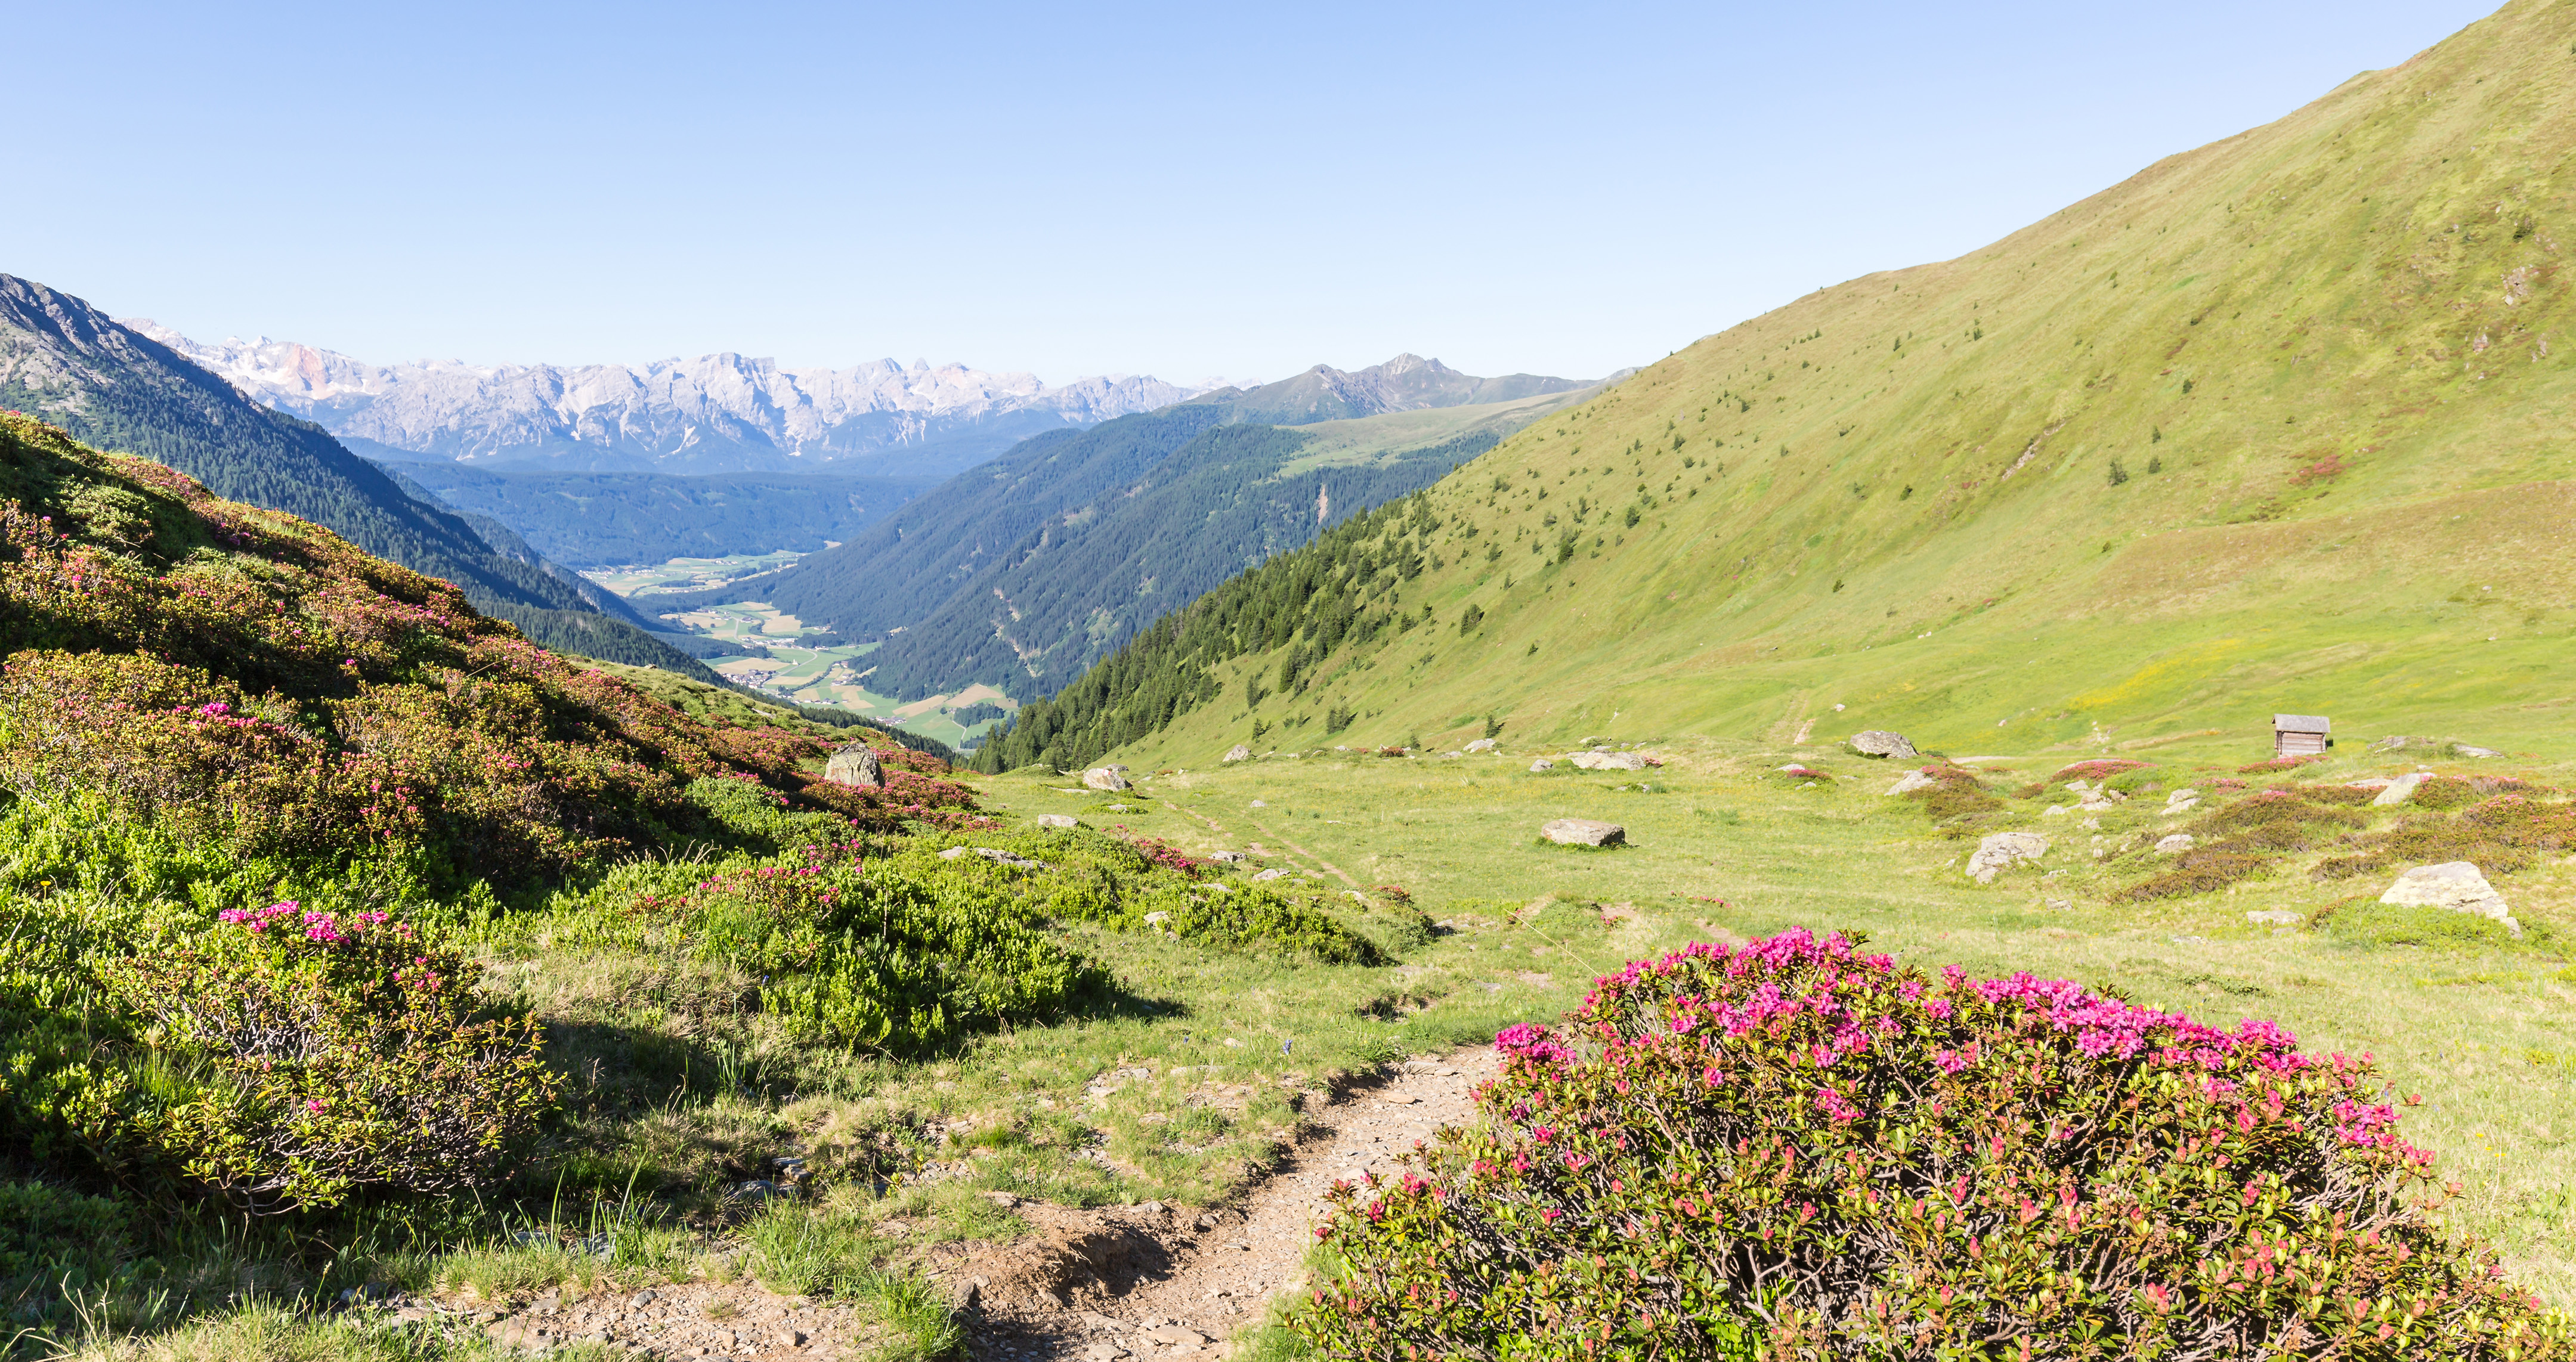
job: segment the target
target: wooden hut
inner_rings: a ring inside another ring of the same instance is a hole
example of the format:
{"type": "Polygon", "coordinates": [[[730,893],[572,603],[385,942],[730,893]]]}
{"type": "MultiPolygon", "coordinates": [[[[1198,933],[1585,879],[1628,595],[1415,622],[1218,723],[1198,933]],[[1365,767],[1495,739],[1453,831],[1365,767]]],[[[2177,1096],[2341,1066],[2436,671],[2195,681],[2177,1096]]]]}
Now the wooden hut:
{"type": "Polygon", "coordinates": [[[2331,724],[2327,717],[2276,713],[2274,717],[2275,758],[2325,754],[2330,744],[2331,724]]]}

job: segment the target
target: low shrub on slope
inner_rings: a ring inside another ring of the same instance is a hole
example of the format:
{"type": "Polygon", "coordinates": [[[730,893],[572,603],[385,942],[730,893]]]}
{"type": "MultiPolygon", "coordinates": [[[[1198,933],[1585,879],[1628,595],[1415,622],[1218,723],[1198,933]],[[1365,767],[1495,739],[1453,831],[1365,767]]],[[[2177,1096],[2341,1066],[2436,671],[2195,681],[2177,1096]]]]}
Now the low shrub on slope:
{"type": "Polygon", "coordinates": [[[1345,1270],[1291,1321],[1328,1356],[1359,1358],[2527,1358],[2568,1356],[2566,1324],[2508,1285],[2492,1256],[2445,1234],[2433,1158],[2396,1135],[2396,1113],[2367,1058],[2309,1056],[2268,1022],[2223,1031],[2049,980],[1930,977],[1844,939],[1793,931],[1734,950],[1704,945],[1608,977],[1560,1031],[1518,1026],[1498,1037],[1506,1072],[1478,1092],[1491,1129],[1447,1132],[1420,1174],[1340,1190],[1328,1238],[1345,1270]]]}
{"type": "Polygon", "coordinates": [[[19,797],[50,803],[88,797],[114,819],[160,828],[278,877],[300,867],[367,862],[425,883],[510,889],[710,826],[682,795],[690,779],[744,773],[809,802],[880,822],[914,811],[971,805],[934,758],[888,756],[908,769],[878,792],[820,783],[802,767],[825,754],[820,743],[776,728],[699,724],[623,682],[555,657],[471,609],[457,588],[361,554],[336,536],[293,518],[215,499],[190,479],[142,459],[99,454],[32,420],[0,416],[0,782],[19,797]]]}
{"type": "Polygon", "coordinates": [[[0,1163],[170,1203],[214,1194],[258,1212],[327,1207],[364,1195],[480,1189],[508,1176],[561,1086],[529,1019],[495,1013],[471,962],[515,905],[615,879],[618,864],[674,867],[669,854],[696,846],[701,861],[676,869],[721,902],[689,919],[698,953],[759,968],[765,1005],[811,1039],[886,1050],[931,1046],[1009,1015],[1044,1015],[1089,981],[1093,967],[1039,934],[1021,906],[859,865],[854,850],[801,859],[793,843],[851,847],[862,834],[973,819],[973,800],[935,756],[884,749],[882,788],[820,781],[821,742],[787,727],[696,720],[621,681],[554,656],[471,609],[455,587],[370,557],[304,521],[224,501],[160,464],[88,450],[40,422],[0,415],[0,1163]]]}

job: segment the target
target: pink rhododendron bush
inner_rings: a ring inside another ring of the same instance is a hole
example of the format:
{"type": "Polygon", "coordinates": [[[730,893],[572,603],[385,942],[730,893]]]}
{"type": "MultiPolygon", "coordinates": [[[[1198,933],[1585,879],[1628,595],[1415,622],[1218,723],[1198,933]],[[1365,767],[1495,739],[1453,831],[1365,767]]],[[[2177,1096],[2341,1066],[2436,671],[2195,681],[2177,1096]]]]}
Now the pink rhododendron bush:
{"type": "Polygon", "coordinates": [[[1506,1070],[1477,1094],[1491,1129],[1446,1132],[1402,1180],[1339,1189],[1327,1240],[1343,1269],[1290,1322],[1326,1355],[1353,1358],[2552,1358],[2568,1356],[2565,1322],[2508,1283],[2492,1255],[2445,1232],[2435,1159],[2399,1137],[2397,1103],[2367,1058],[2300,1053],[2292,1036],[2264,1021],[2222,1030],[2055,981],[1929,976],[1843,938],[1795,930],[1733,950],[1704,944],[1607,978],[1562,1027],[1516,1026],[1498,1038],[1506,1070]]]}

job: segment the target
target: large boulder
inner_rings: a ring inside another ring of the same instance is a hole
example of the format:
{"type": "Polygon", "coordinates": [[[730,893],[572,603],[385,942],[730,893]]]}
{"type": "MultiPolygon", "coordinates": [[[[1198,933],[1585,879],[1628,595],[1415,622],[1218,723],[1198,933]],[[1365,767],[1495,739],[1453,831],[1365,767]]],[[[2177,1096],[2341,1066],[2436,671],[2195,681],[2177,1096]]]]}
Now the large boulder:
{"type": "Polygon", "coordinates": [[[1552,820],[1542,826],[1541,835],[1548,841],[1563,845],[1578,845],[1598,847],[1625,844],[1625,832],[1622,826],[1602,821],[1569,818],[1552,820]]]}
{"type": "Polygon", "coordinates": [[[2002,832],[1982,838],[1978,849],[1969,860],[1965,873],[1982,884],[1991,884],[1997,874],[2022,861],[2037,861],[2047,853],[2050,843],[2047,839],[2036,834],[2020,832],[2002,832]]]}
{"type": "Polygon", "coordinates": [[[1555,761],[1545,758],[1536,758],[1528,769],[1532,773],[1541,773],[1553,769],[1555,761]]]}
{"type": "Polygon", "coordinates": [[[1864,755],[1872,757],[1910,759],[1919,754],[1906,737],[1890,731],[1870,730],[1853,735],[1850,745],[1864,755]]]}
{"type": "Polygon", "coordinates": [[[2523,934],[2518,923],[2510,914],[2508,906],[2474,863],[2460,861],[2412,868],[2402,873],[2379,901],[2388,905],[2434,907],[2477,914],[2504,924],[2517,939],[2523,934]]]}
{"type": "Polygon", "coordinates": [[[825,765],[824,780],[854,786],[881,787],[885,784],[882,764],[876,753],[864,744],[855,744],[834,751],[825,765]]]}
{"type": "Polygon", "coordinates": [[[2393,806],[2405,803],[2413,796],[2417,788],[2426,777],[2422,772],[2409,772],[2393,779],[2371,800],[2372,806],[2393,806]]]}
{"type": "Polygon", "coordinates": [[[1247,745],[1237,743],[1222,756],[1221,761],[1228,764],[1249,760],[1253,754],[1247,745]]]}
{"type": "Polygon", "coordinates": [[[1096,790],[1116,792],[1130,789],[1131,785],[1124,774],[1130,769],[1122,765],[1107,765],[1083,771],[1082,782],[1085,787],[1096,790]]]}
{"type": "Polygon", "coordinates": [[[1644,755],[1636,752],[1587,752],[1576,753],[1572,758],[1572,764],[1581,769],[1638,771],[1646,769],[1648,764],[1644,755]]]}

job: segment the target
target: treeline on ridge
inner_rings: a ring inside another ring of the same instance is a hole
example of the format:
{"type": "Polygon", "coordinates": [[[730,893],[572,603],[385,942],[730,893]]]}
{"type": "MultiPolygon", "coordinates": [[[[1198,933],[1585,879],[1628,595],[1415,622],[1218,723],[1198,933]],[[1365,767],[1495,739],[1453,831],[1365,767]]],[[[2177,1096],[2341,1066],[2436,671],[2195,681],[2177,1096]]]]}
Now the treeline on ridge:
{"type": "Polygon", "coordinates": [[[1299,694],[1317,680],[1325,663],[1346,643],[1354,650],[1343,666],[1358,662],[1364,651],[1431,621],[1431,610],[1405,607],[1401,590],[1435,562],[1427,541],[1443,527],[1425,494],[1419,491],[1335,526],[1304,547],[1275,557],[1153,623],[1051,698],[1023,705],[1010,729],[995,733],[977,754],[976,768],[995,773],[1035,764],[1070,769],[1158,731],[1221,692],[1214,668],[1233,659],[1288,647],[1277,668],[1248,678],[1248,705],[1271,693],[1299,694]]]}

